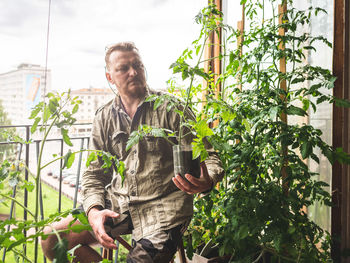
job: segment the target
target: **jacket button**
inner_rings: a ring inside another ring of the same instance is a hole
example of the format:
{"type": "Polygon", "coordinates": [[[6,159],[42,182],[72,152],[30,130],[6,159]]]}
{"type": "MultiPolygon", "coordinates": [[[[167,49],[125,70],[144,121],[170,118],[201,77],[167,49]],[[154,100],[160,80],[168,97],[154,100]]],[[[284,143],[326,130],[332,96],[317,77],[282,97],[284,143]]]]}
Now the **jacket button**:
{"type": "Polygon", "coordinates": [[[135,191],[132,191],[131,194],[133,196],[135,196],[136,195],[135,191]]]}
{"type": "Polygon", "coordinates": [[[135,170],[131,170],[130,173],[133,174],[135,173],[135,170]]]}

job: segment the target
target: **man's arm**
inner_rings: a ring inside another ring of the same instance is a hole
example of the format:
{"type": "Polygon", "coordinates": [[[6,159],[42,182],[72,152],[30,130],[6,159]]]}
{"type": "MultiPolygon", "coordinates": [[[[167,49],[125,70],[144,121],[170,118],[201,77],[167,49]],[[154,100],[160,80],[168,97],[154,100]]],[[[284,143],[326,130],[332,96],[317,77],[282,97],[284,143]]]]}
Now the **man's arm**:
{"type": "Polygon", "coordinates": [[[97,240],[103,247],[111,249],[117,249],[117,247],[114,240],[107,234],[104,227],[104,223],[105,223],[108,217],[114,218],[118,218],[119,214],[107,209],[104,209],[100,206],[94,206],[89,210],[88,217],[89,222],[94,232],[95,236],[97,240]]]}
{"type": "MultiPolygon", "coordinates": [[[[96,238],[100,244],[107,248],[116,249],[116,246],[113,239],[105,233],[104,223],[108,217],[116,218],[120,215],[110,210],[105,209],[105,186],[110,183],[112,176],[112,168],[106,172],[102,165],[103,165],[102,161],[99,157],[97,160],[93,161],[83,175],[82,185],[83,205],[85,211],[96,238]]],[[[107,139],[103,128],[101,118],[95,117],[93,125],[91,138],[90,141],[90,149],[108,151],[105,143],[107,139]]]]}

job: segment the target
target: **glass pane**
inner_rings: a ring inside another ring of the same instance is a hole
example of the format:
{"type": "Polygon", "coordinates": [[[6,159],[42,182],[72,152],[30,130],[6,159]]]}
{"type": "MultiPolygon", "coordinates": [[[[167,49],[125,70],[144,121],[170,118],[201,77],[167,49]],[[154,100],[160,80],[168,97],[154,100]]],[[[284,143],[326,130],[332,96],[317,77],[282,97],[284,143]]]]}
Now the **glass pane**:
{"type": "MultiPolygon", "coordinates": [[[[333,1],[329,0],[315,0],[311,1],[295,1],[295,7],[299,8],[304,8],[308,6],[319,7],[326,10],[327,14],[320,12],[317,16],[312,18],[310,27],[308,29],[311,35],[316,36],[322,35],[322,36],[327,38],[328,41],[332,42],[333,38],[333,1]]],[[[332,106],[326,103],[318,105],[316,114],[312,111],[309,112],[309,124],[322,131],[322,138],[326,143],[331,144],[332,142],[332,106]]],[[[309,53],[306,62],[313,66],[318,66],[332,70],[332,50],[333,49],[320,42],[314,42],[313,45],[317,51],[309,53]]],[[[327,159],[320,153],[319,149],[316,149],[315,154],[321,159],[319,164],[310,159],[309,162],[309,166],[312,171],[319,173],[318,178],[316,178],[331,184],[331,173],[332,171],[331,166],[327,159]]],[[[331,208],[316,204],[316,205],[308,208],[308,215],[318,224],[329,231],[331,226],[330,217],[331,208]]],[[[323,90],[323,92],[332,92],[328,90],[323,90]]],[[[326,187],[329,192],[331,187],[326,187]]]]}

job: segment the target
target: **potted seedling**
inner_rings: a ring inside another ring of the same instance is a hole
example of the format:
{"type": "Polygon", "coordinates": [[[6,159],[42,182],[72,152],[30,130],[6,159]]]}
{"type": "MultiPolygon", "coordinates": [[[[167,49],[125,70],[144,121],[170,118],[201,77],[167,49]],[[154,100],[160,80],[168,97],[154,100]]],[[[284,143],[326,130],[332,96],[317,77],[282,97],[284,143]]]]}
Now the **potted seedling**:
{"type": "MultiPolygon", "coordinates": [[[[141,125],[137,130],[131,133],[126,147],[127,151],[146,136],[152,135],[151,136],[164,138],[168,143],[172,145],[173,160],[174,166],[174,174],[179,174],[182,178],[186,179],[184,174],[190,174],[198,179],[200,175],[200,163],[201,159],[193,150],[192,145],[188,143],[189,141],[188,139],[184,140],[184,137],[194,137],[190,129],[184,128],[179,131],[179,132],[157,127],[153,127],[146,125],[141,125]],[[184,134],[184,130],[187,130],[186,134],[184,134]]],[[[185,124],[183,119],[180,123],[180,127],[188,126],[188,123],[185,124]]],[[[167,95],[162,98],[166,100],[167,95]]],[[[187,121],[191,123],[195,121],[187,121]]],[[[184,114],[181,111],[180,115],[184,114]]],[[[152,97],[147,99],[153,99],[152,97]]]]}
{"type": "MultiPolygon", "coordinates": [[[[187,82],[187,88],[185,89],[174,87],[174,82],[170,79],[170,87],[168,90],[174,94],[158,92],[146,98],[146,101],[152,103],[155,110],[160,106],[165,104],[167,111],[173,110],[178,116],[179,123],[178,130],[172,130],[145,125],[141,125],[138,129],[130,134],[126,149],[127,151],[147,135],[164,138],[173,148],[174,173],[179,174],[184,178],[186,172],[197,178],[200,176],[200,162],[202,162],[207,158],[208,154],[205,147],[206,141],[206,137],[212,135],[212,131],[208,126],[206,120],[202,119],[197,120],[193,110],[202,102],[198,99],[201,95],[201,84],[196,83],[195,77],[199,76],[208,81],[212,77],[199,66],[203,64],[203,56],[206,42],[209,37],[208,31],[216,25],[214,20],[212,24],[208,23],[202,28],[201,35],[205,36],[193,42],[193,47],[195,51],[185,50],[175,63],[170,66],[173,70],[174,74],[181,74],[182,80],[187,82]],[[194,62],[192,67],[188,61],[194,62]],[[196,60],[192,59],[195,52],[196,60]]],[[[200,20],[201,16],[196,19],[200,20]]]]}

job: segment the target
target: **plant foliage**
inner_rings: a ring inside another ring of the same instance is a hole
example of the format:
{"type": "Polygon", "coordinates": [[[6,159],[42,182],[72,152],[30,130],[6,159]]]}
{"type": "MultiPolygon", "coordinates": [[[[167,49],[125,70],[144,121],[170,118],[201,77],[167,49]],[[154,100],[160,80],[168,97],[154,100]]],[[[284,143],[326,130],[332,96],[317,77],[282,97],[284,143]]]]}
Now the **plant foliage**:
{"type": "MultiPolygon", "coordinates": [[[[307,123],[294,124],[287,121],[289,117],[307,117],[311,111],[316,112],[321,103],[334,103],[338,106],[349,107],[349,102],[335,98],[330,92],[336,79],[329,70],[305,63],[306,55],[316,51],[315,42],[331,45],[325,37],[312,35],[302,28],[309,25],[312,17],[326,11],[316,7],[299,10],[293,7],[293,2],[288,0],[286,13],[279,14],[278,9],[279,2],[274,0],[256,1],[240,1],[245,4],[245,14],[249,22],[246,32],[241,32],[223,24],[222,15],[213,4],[205,8],[197,15],[196,20],[202,27],[199,38],[192,43],[192,47],[185,50],[180,58],[171,66],[175,74],[180,74],[182,79],[192,78],[206,81],[206,85],[200,87],[199,92],[206,94],[205,103],[201,112],[197,112],[198,125],[193,126],[197,135],[201,138],[201,128],[203,123],[218,123],[215,127],[204,134],[219,153],[226,172],[225,180],[207,196],[196,199],[194,217],[186,237],[187,252],[190,257],[194,251],[202,248],[206,241],[217,246],[220,255],[230,255],[230,262],[257,262],[262,259],[266,262],[330,262],[330,235],[307,216],[306,209],[317,202],[331,207],[331,195],[326,191],[327,183],[316,179],[317,173],[311,171],[307,164],[307,159],[312,159],[319,164],[319,158],[314,152],[318,148],[331,164],[335,162],[350,163],[349,155],[340,149],[334,149],[322,140],[320,130],[307,123]],[[214,33],[225,35],[220,56],[212,59],[219,59],[223,65],[221,74],[208,73],[200,66],[207,61],[202,60],[194,66],[190,66],[194,56],[199,54],[204,42],[214,33]],[[286,61],[287,71],[281,70],[280,61],[286,61]],[[271,17],[265,16],[266,9],[270,9],[271,17]],[[237,48],[237,39],[243,40],[237,48]],[[218,87],[221,87],[221,92],[217,94],[218,87]]],[[[193,94],[191,100],[194,105],[201,102],[193,94]]]]}
{"type": "MultiPolygon", "coordinates": [[[[31,128],[31,133],[40,132],[42,137],[36,171],[31,171],[22,161],[12,162],[5,159],[0,166],[0,203],[5,204],[10,201],[15,205],[21,207],[28,213],[28,220],[23,220],[16,218],[0,221],[0,251],[8,253],[12,252],[15,256],[17,263],[21,259],[25,262],[37,262],[38,254],[38,237],[45,239],[47,236],[43,233],[44,227],[65,217],[72,213],[74,219],[67,229],[59,232],[64,232],[72,231],[78,233],[84,230],[92,230],[85,214],[78,210],[71,210],[57,213],[50,215],[46,218],[39,217],[39,201],[40,177],[43,169],[56,161],[63,159],[63,164],[62,169],[71,167],[75,159],[75,154],[85,151],[89,151],[89,155],[87,159],[86,166],[99,158],[106,172],[111,169],[115,169],[122,177],[123,181],[124,164],[108,153],[96,150],[83,150],[76,152],[69,151],[63,156],[54,156],[53,160],[43,164],[42,159],[44,147],[52,128],[56,127],[60,130],[63,142],[69,146],[73,145],[68,134],[69,127],[76,121],[73,115],[77,112],[81,101],[76,97],[72,98],[69,91],[59,94],[49,93],[47,96],[48,102],[43,101],[37,104],[32,111],[30,117],[33,121],[31,128]],[[35,208],[33,212],[20,201],[16,199],[16,191],[19,189],[25,189],[26,191],[35,193],[35,208]],[[27,243],[34,243],[34,258],[28,258],[25,252],[27,243]],[[26,169],[34,179],[34,183],[24,179],[24,172],[26,169]],[[33,234],[28,235],[28,230],[35,230],[33,234]],[[81,224],[72,225],[77,219],[81,224]]],[[[52,234],[57,236],[58,242],[54,248],[55,254],[54,262],[71,262],[74,257],[74,249],[68,251],[68,241],[60,238],[60,233],[54,230],[52,234]]],[[[7,133],[7,139],[19,144],[27,144],[32,143],[32,140],[26,141],[14,134],[7,133]]]]}

